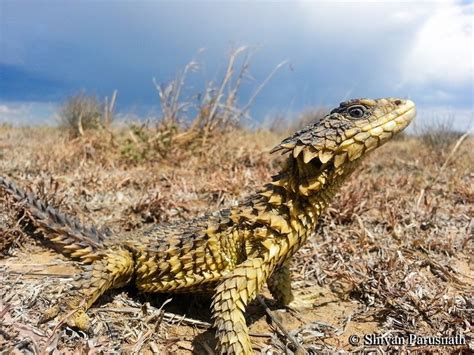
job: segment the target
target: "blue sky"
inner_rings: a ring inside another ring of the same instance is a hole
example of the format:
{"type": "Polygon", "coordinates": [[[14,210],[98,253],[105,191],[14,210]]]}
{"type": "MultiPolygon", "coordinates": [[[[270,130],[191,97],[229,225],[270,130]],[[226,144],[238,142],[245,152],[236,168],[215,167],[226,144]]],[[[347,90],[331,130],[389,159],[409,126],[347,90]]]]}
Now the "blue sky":
{"type": "Polygon", "coordinates": [[[118,89],[118,112],[142,115],[158,111],[158,98],[151,79],[166,83],[193,58],[202,64],[200,71],[191,75],[189,82],[189,92],[202,91],[205,81],[218,78],[223,71],[227,54],[232,47],[243,45],[256,46],[250,70],[254,80],[247,80],[242,92],[242,100],[247,99],[259,84],[277,64],[287,59],[289,64],[279,70],[256,100],[251,113],[256,121],[275,114],[292,114],[312,106],[333,106],[347,98],[396,96],[412,98],[418,104],[420,120],[428,122],[436,117],[454,119],[456,128],[466,129],[473,123],[474,80],[473,1],[328,1],[324,2],[268,1],[44,1],[0,0],[0,120],[20,123],[53,122],[57,105],[68,96],[80,90],[103,97],[118,89]]]}

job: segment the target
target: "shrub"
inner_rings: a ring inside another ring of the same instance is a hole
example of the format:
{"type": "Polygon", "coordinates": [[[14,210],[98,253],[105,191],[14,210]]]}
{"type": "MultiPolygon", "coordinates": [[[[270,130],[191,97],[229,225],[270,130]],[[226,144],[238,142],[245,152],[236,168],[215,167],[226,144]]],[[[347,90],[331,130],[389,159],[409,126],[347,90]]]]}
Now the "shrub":
{"type": "Polygon", "coordinates": [[[59,112],[60,125],[67,130],[72,137],[83,136],[86,130],[96,130],[109,127],[113,119],[113,111],[117,92],[115,90],[109,103],[107,97],[105,100],[105,105],[102,105],[97,98],[98,97],[87,95],[82,92],[74,95],[67,99],[60,109],[59,112]]]}
{"type": "Polygon", "coordinates": [[[439,118],[431,121],[433,123],[415,126],[415,131],[423,143],[432,150],[438,153],[446,153],[451,146],[462,136],[462,132],[456,131],[453,127],[452,118],[448,117],[444,118],[439,118]]]}
{"type": "Polygon", "coordinates": [[[168,129],[163,126],[150,128],[147,123],[144,124],[132,123],[128,126],[128,137],[121,147],[120,152],[125,161],[132,163],[141,163],[148,160],[154,160],[158,156],[162,158],[166,158],[172,147],[173,139],[177,128],[173,126],[166,126],[168,129]]]}

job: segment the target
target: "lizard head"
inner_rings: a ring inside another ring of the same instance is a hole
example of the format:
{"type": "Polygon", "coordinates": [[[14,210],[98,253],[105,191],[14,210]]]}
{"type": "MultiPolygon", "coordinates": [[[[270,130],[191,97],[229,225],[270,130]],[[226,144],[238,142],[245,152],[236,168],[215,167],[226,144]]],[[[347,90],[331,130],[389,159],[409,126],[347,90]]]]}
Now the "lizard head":
{"type": "Polygon", "coordinates": [[[345,162],[356,160],[366,153],[378,147],[387,141],[395,134],[405,129],[415,116],[416,112],[415,105],[411,100],[407,100],[392,98],[385,98],[381,99],[356,99],[344,102],[319,121],[308,126],[297,132],[292,136],[284,140],[276,147],[272,151],[292,152],[293,157],[297,158],[301,155],[305,164],[317,157],[323,165],[332,160],[336,168],[345,162]]]}
{"type": "MultiPolygon", "coordinates": [[[[410,100],[394,98],[383,98],[381,99],[356,99],[343,102],[322,119],[297,132],[292,136],[282,141],[272,152],[279,151],[290,153],[298,167],[300,177],[312,181],[318,175],[323,172],[327,175],[337,176],[346,175],[352,171],[358,160],[369,152],[380,146],[390,139],[393,135],[405,129],[416,115],[415,104],[410,100]]],[[[303,184],[311,186],[311,182],[303,184]]]]}

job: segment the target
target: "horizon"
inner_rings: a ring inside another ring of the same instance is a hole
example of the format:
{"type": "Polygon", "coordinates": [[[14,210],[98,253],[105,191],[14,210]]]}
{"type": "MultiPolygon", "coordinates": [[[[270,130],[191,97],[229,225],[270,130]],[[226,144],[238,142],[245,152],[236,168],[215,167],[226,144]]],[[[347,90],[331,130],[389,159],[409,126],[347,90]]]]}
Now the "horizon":
{"type": "Polygon", "coordinates": [[[438,121],[451,121],[454,129],[464,131],[472,128],[474,119],[473,106],[474,91],[473,2],[469,1],[405,2],[265,2],[206,2],[202,1],[111,3],[103,1],[82,2],[62,1],[0,1],[0,121],[16,124],[53,124],[58,106],[68,97],[81,91],[102,99],[118,89],[117,114],[143,116],[159,112],[159,100],[153,82],[168,83],[192,60],[198,60],[202,68],[188,78],[185,96],[202,92],[207,82],[221,78],[230,49],[245,45],[257,48],[250,63],[250,74],[240,92],[240,103],[245,102],[279,63],[289,61],[277,71],[260,93],[250,111],[251,116],[256,123],[278,115],[290,118],[311,107],[332,107],[349,98],[362,97],[393,97],[410,98],[418,104],[418,124],[429,124],[438,121]]]}

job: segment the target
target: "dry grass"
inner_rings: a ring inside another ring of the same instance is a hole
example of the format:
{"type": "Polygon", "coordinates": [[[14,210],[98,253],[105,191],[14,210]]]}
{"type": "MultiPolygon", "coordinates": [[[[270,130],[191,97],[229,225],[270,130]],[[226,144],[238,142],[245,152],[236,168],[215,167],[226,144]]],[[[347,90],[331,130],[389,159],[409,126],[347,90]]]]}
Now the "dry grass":
{"type": "MultiPolygon", "coordinates": [[[[345,185],[322,220],[316,234],[294,259],[294,285],[297,293],[317,295],[314,308],[300,313],[278,310],[273,311],[289,334],[305,348],[314,352],[363,349],[347,342],[350,334],[446,335],[463,334],[469,344],[461,347],[416,347],[420,351],[468,351],[473,349],[472,319],[474,274],[472,264],[473,247],[474,163],[474,139],[470,137],[463,141],[447,163],[417,138],[409,137],[391,142],[371,155],[345,185]]],[[[213,135],[211,144],[189,147],[173,144],[166,156],[157,154],[132,161],[122,152],[131,131],[93,132],[70,142],[58,129],[46,128],[23,129],[1,126],[0,131],[0,172],[16,179],[21,186],[34,190],[62,210],[78,216],[85,222],[108,226],[116,231],[135,228],[145,224],[179,220],[233,204],[268,180],[278,168],[278,158],[266,153],[282,137],[268,131],[251,132],[235,129],[213,135]]],[[[73,352],[204,353],[215,345],[209,323],[208,300],[197,297],[169,295],[139,295],[132,287],[107,293],[91,311],[94,322],[93,332],[88,335],[57,326],[58,320],[38,325],[39,311],[62,296],[76,271],[75,263],[50,251],[29,233],[19,227],[15,206],[7,196],[0,195],[0,244],[3,254],[0,264],[0,348],[8,353],[73,352]]],[[[263,307],[257,303],[249,307],[247,314],[254,345],[265,353],[291,351],[292,344],[266,317],[263,307]]],[[[141,128],[145,134],[153,134],[146,128],[141,128]]]]}
{"type": "Polygon", "coordinates": [[[246,119],[250,118],[249,110],[263,88],[286,62],[279,63],[260,84],[254,88],[246,104],[240,101],[239,96],[242,86],[252,80],[249,70],[251,56],[253,52],[253,48],[244,46],[230,51],[225,67],[225,71],[220,74],[220,79],[203,83],[203,88],[198,93],[195,88],[190,96],[186,82],[191,74],[200,70],[200,63],[194,60],[190,61],[181,72],[176,75],[175,79],[168,83],[158,83],[155,79],[155,86],[160,101],[161,113],[160,117],[150,120],[146,126],[142,123],[133,125],[126,143],[122,148],[122,153],[130,163],[159,158],[165,158],[186,146],[187,151],[199,150],[208,146],[213,140],[215,136],[225,134],[245,125],[246,119]]]}

